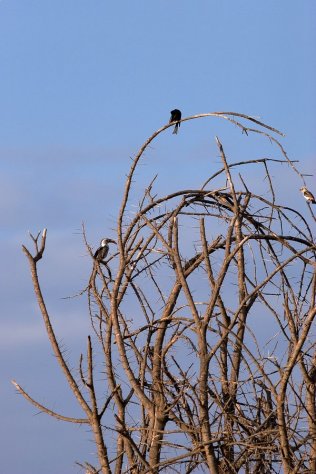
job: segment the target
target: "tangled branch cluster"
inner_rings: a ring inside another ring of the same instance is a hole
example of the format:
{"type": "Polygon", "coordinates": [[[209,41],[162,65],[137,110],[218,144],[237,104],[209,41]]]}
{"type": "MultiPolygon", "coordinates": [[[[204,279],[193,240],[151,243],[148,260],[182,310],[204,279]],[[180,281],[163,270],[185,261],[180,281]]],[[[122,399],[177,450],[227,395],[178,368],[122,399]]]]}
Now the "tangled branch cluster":
{"type": "Polygon", "coordinates": [[[100,468],[85,464],[86,472],[119,473],[198,472],[225,473],[316,472],[316,419],[315,396],[316,384],[315,307],[315,247],[309,223],[298,211],[277,204],[269,166],[289,165],[304,183],[304,177],[289,159],[279,142],[270,134],[279,132],[250,117],[228,113],[215,113],[192,117],[186,120],[214,115],[232,122],[244,131],[264,134],[279,147],[283,155],[281,160],[264,159],[228,164],[220,139],[216,139],[223,166],[198,189],[179,190],[165,196],[155,195],[155,179],[145,190],[135,216],[129,217],[127,210],[134,173],[144,152],[155,137],[171,125],[164,126],[149,138],[133,161],[126,183],[117,223],[117,249],[104,263],[95,260],[87,289],[93,337],[88,336],[87,355],[80,358],[78,379],[70,370],[59,347],[41,291],[36,269],[45,249],[46,234],[33,238],[36,248],[35,257],[24,247],[30,263],[35,291],[51,343],[63,372],[85,416],[81,419],[66,417],[52,411],[36,402],[16,383],[18,390],[39,409],[64,421],[89,424],[94,435],[100,468]],[[252,163],[269,186],[264,197],[254,194],[241,173],[252,163]],[[101,354],[103,366],[98,374],[95,353],[101,354]],[[238,182],[232,176],[232,169],[240,170],[238,182]],[[247,127],[239,122],[241,118],[258,128],[247,127]],[[213,187],[218,178],[222,178],[222,188],[213,187]],[[94,382],[103,374],[104,383],[94,382]]]}

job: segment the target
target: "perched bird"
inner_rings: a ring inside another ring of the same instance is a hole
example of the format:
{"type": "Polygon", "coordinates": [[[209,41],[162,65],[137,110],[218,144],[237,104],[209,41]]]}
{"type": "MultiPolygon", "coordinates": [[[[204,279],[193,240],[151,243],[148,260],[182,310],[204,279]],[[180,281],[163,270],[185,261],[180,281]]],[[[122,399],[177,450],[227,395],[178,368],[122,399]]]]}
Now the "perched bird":
{"type": "Polygon", "coordinates": [[[102,239],[99,247],[94,254],[93,258],[99,262],[102,262],[106,257],[108,253],[109,249],[109,243],[113,243],[115,244],[117,243],[113,240],[111,239],[102,239]]]}
{"type": "Polygon", "coordinates": [[[310,370],[308,374],[310,379],[311,383],[316,384],[316,365],[313,365],[310,370]]]}
{"type": "Polygon", "coordinates": [[[176,122],[174,129],[173,134],[177,134],[178,133],[178,129],[180,126],[181,115],[182,115],[180,110],[176,109],[175,109],[170,112],[171,113],[171,117],[170,118],[169,123],[176,122]]]}
{"type": "Polygon", "coordinates": [[[305,199],[309,202],[313,204],[316,204],[316,202],[315,198],[311,192],[305,187],[300,188],[300,190],[302,193],[305,199]]]}

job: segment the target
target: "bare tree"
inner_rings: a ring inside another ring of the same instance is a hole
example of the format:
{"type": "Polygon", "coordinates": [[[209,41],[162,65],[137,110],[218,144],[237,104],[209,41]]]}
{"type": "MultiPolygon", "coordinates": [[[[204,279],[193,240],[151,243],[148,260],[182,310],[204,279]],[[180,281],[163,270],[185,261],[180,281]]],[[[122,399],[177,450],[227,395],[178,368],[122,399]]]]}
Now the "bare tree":
{"type": "MultiPolygon", "coordinates": [[[[99,467],[83,463],[87,473],[121,473],[196,472],[227,473],[316,472],[316,424],[315,393],[316,371],[315,318],[315,248],[310,224],[298,211],[278,204],[270,168],[287,166],[305,186],[304,178],[275,137],[283,134],[254,118],[236,113],[216,112],[186,118],[181,121],[212,117],[222,118],[240,128],[246,135],[253,133],[264,135],[281,151],[280,159],[264,158],[232,163],[227,161],[222,143],[215,137],[223,165],[198,188],[177,190],[165,196],[157,195],[155,179],[146,188],[133,216],[129,213],[130,195],[135,172],[145,151],[154,139],[173,124],[167,124],[152,135],[144,144],[133,161],[127,178],[117,222],[117,251],[108,254],[105,261],[93,260],[93,268],[86,289],[92,332],[87,338],[87,350],[78,363],[78,377],[70,369],[59,346],[38,280],[37,267],[45,252],[46,231],[32,238],[35,245],[34,255],[23,245],[30,266],[34,289],[52,348],[75,398],[82,409],[83,418],[79,419],[61,415],[38,403],[15,382],[16,389],[38,409],[60,420],[89,425],[94,435],[99,467]],[[267,189],[264,196],[256,194],[245,177],[250,166],[255,166],[267,189]],[[95,363],[95,354],[102,352],[103,367],[95,363]],[[105,380],[102,385],[94,380],[105,380]]],[[[306,203],[313,218],[312,206],[306,203]]],[[[90,246],[85,242],[92,258],[90,246]]]]}

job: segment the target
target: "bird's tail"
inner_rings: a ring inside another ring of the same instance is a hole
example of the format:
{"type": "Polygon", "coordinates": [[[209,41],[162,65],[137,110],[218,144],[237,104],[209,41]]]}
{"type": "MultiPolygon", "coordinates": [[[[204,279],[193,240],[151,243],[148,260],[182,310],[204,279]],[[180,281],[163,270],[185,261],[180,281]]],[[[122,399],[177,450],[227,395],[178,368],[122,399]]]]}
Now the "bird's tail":
{"type": "Polygon", "coordinates": [[[173,134],[177,134],[178,133],[178,129],[180,125],[179,121],[178,124],[177,122],[174,128],[173,133],[173,134]]]}

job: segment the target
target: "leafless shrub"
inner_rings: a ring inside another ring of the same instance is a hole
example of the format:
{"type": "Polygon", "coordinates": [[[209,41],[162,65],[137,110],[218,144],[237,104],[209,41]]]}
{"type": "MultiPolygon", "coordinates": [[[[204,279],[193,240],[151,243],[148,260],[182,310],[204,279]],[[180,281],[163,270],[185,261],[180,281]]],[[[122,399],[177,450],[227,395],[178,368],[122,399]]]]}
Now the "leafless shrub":
{"type": "Polygon", "coordinates": [[[17,390],[40,410],[60,420],[90,425],[97,449],[99,468],[84,464],[86,472],[118,473],[199,472],[224,473],[316,472],[316,423],[315,400],[316,364],[315,331],[315,247],[308,221],[297,210],[278,205],[274,191],[275,183],[269,171],[270,166],[289,166],[304,184],[304,178],[275,137],[279,132],[253,118],[241,114],[221,112],[190,117],[182,121],[211,116],[230,121],[244,132],[264,135],[281,150],[280,160],[265,159],[228,163],[220,139],[216,139],[223,166],[199,188],[177,190],[165,196],[156,195],[154,179],[146,188],[133,218],[127,211],[134,174],[145,151],[154,138],[172,125],[168,124],[156,132],[146,141],[133,161],[127,178],[117,222],[117,251],[109,255],[104,265],[95,260],[86,291],[93,334],[87,338],[87,351],[79,360],[79,381],[69,368],[56,338],[40,287],[37,272],[38,261],[43,258],[47,233],[34,237],[35,255],[22,246],[29,261],[36,296],[56,358],[83,413],[82,420],[61,415],[36,402],[14,381],[17,390]],[[257,172],[268,185],[264,197],[253,192],[245,177],[249,165],[257,167],[257,172]],[[106,376],[104,385],[95,382],[94,352],[101,349],[104,365],[97,378],[106,376]],[[240,171],[238,180],[232,178],[232,169],[240,171]],[[221,180],[221,187],[213,186],[221,180]]]}

